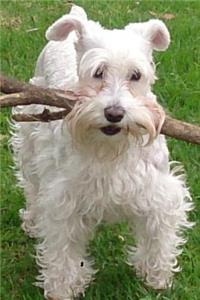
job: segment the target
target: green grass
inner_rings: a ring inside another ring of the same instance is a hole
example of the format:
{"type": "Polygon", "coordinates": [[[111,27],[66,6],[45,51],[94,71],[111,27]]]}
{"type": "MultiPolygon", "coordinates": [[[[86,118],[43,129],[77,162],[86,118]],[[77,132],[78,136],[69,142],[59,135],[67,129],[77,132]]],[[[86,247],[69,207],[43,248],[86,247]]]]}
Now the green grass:
{"type": "MultiPolygon", "coordinates": [[[[84,7],[92,19],[98,20],[105,26],[110,28],[123,26],[130,22],[152,18],[151,12],[161,15],[167,12],[175,15],[174,19],[166,21],[172,36],[172,44],[167,52],[156,54],[157,70],[159,80],[156,84],[155,89],[162,105],[174,116],[183,120],[196,123],[200,123],[200,73],[199,69],[200,61],[200,35],[200,2],[186,1],[74,1],[84,7]]],[[[96,266],[100,271],[86,293],[85,300],[152,300],[156,299],[169,300],[197,300],[200,296],[200,286],[199,282],[200,274],[200,200],[199,194],[200,171],[200,152],[198,147],[170,139],[169,144],[172,159],[182,161],[188,177],[188,182],[196,206],[190,217],[196,224],[195,228],[188,232],[188,242],[179,260],[183,270],[175,276],[173,289],[159,293],[147,288],[135,276],[134,272],[124,262],[124,245],[133,242],[128,233],[126,224],[101,227],[96,238],[91,244],[91,251],[96,259],[96,266]],[[124,242],[120,237],[124,236],[124,242]]],[[[43,300],[42,291],[32,285],[37,273],[37,268],[33,257],[34,253],[34,241],[25,236],[20,227],[20,221],[18,215],[19,208],[23,207],[24,200],[22,191],[17,187],[12,168],[11,150],[8,145],[9,133],[8,118],[11,110],[5,110],[0,116],[1,133],[0,137],[1,147],[1,205],[2,239],[1,268],[2,275],[1,290],[1,300],[43,300]]],[[[37,56],[45,44],[44,33],[49,24],[69,9],[69,1],[1,1],[1,19],[2,23],[1,36],[1,68],[4,73],[26,81],[32,76],[37,56]],[[26,29],[39,28],[34,32],[27,33],[26,29]]]]}

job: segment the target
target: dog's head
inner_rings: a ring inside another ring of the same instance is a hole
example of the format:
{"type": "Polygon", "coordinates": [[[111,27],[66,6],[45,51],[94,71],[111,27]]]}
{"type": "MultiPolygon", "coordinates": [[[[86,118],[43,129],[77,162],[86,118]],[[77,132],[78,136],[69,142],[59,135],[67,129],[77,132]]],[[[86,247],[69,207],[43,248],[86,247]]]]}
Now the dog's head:
{"type": "Polygon", "coordinates": [[[77,39],[75,46],[77,53],[77,70],[79,80],[77,90],[81,95],[85,96],[83,100],[75,106],[68,118],[69,126],[75,141],[81,144],[92,144],[101,147],[98,145],[111,145],[115,147],[117,145],[127,145],[131,138],[136,141],[152,141],[158,134],[164,120],[164,112],[156,102],[156,98],[151,91],[151,87],[156,79],[155,74],[155,69],[152,56],[153,50],[162,51],[166,50],[170,42],[169,32],[163,22],[159,20],[152,20],[142,23],[131,23],[121,30],[118,29],[110,30],[105,29],[98,23],[88,20],[85,12],[81,7],[73,6],[71,12],[58,20],[47,30],[46,36],[48,40],[62,41],[68,38],[69,34],[74,31],[76,33],[77,39]]]}

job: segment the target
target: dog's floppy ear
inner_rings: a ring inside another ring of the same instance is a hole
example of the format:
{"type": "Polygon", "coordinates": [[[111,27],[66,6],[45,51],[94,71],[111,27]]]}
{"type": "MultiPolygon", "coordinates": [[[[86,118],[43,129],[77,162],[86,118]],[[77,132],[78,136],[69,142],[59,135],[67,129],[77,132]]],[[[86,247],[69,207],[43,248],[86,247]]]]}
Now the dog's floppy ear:
{"type": "Polygon", "coordinates": [[[145,35],[152,45],[152,48],[158,51],[163,51],[167,49],[170,43],[170,35],[168,30],[166,26],[162,21],[158,20],[151,20],[147,22],[146,21],[145,35]]]}
{"type": "Polygon", "coordinates": [[[45,35],[47,39],[48,40],[61,41],[66,39],[70,32],[74,30],[80,35],[81,35],[84,30],[84,24],[86,20],[87,22],[87,16],[85,12],[82,8],[77,6],[73,6],[69,14],[63,16],[51,25],[47,30],[45,35]]]}
{"type": "Polygon", "coordinates": [[[69,14],[72,15],[74,15],[82,19],[83,20],[87,21],[87,15],[83,8],[79,6],[75,5],[73,5],[71,9],[69,14]]]}
{"type": "Polygon", "coordinates": [[[156,20],[149,20],[148,22],[138,23],[132,23],[130,24],[125,27],[126,30],[132,30],[136,32],[137,33],[139,33],[150,42],[152,49],[159,51],[163,51],[167,49],[170,43],[170,35],[168,30],[165,24],[160,20],[154,19],[156,20]]]}

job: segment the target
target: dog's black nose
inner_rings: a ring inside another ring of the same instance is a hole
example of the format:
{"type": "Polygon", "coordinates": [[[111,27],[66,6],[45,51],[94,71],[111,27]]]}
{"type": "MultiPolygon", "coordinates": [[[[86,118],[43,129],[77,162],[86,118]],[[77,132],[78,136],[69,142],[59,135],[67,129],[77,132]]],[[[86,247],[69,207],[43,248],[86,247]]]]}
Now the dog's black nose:
{"type": "Polygon", "coordinates": [[[110,106],[104,109],[104,114],[106,119],[111,122],[114,123],[120,122],[124,116],[124,109],[120,106],[112,105],[114,106],[110,106]]]}

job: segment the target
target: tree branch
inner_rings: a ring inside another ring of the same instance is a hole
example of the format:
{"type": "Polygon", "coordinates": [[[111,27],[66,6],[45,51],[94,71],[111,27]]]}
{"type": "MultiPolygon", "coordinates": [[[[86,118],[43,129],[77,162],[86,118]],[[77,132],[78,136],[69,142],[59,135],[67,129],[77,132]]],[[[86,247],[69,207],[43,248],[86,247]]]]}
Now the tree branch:
{"type": "MultiPolygon", "coordinates": [[[[44,88],[21,82],[6,77],[0,74],[0,91],[5,94],[10,94],[0,96],[0,108],[12,106],[36,104],[55,107],[64,108],[64,110],[59,111],[55,112],[51,112],[46,108],[44,108],[43,112],[39,114],[16,114],[12,116],[13,119],[20,122],[47,122],[56,120],[64,118],[71,110],[75,102],[82,98],[78,95],[77,95],[70,91],[66,91],[54,89],[44,88]]],[[[166,115],[165,121],[162,127],[161,132],[162,134],[181,140],[195,144],[200,144],[200,127],[196,125],[191,124],[174,119],[166,115]]]]}
{"type": "Polygon", "coordinates": [[[165,119],[164,123],[161,130],[161,133],[170,137],[187,142],[200,145],[200,128],[199,126],[188,123],[166,116],[165,119]]]}
{"type": "Polygon", "coordinates": [[[12,119],[18,122],[46,122],[53,121],[57,120],[62,119],[70,112],[70,109],[66,109],[61,111],[54,112],[50,112],[49,110],[45,108],[42,113],[36,114],[16,114],[12,115],[12,119]]]}
{"type": "Polygon", "coordinates": [[[75,101],[79,100],[79,96],[74,93],[70,91],[66,91],[55,89],[44,88],[36,86],[8,78],[0,74],[0,92],[7,94],[12,94],[10,95],[4,95],[0,96],[0,108],[5,107],[23,105],[38,104],[52,106],[69,109],[73,107],[75,101]]]}

